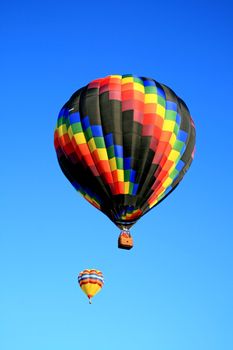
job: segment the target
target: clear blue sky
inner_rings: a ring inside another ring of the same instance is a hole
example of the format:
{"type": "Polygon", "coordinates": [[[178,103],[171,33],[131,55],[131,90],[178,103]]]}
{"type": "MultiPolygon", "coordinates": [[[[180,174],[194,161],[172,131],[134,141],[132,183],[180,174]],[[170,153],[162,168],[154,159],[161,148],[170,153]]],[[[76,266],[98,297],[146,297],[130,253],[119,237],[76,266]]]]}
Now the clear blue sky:
{"type": "Polygon", "coordinates": [[[233,350],[233,248],[232,197],[233,111],[232,107],[233,85],[233,51],[232,47],[233,27],[233,6],[230,1],[72,1],[2,1],[0,10],[1,44],[1,93],[1,176],[0,269],[1,273],[0,304],[0,349],[5,350],[68,350],[86,349],[107,350],[125,349],[140,350],[233,350]],[[63,104],[75,90],[97,77],[119,73],[132,73],[151,77],[171,87],[188,105],[197,128],[197,148],[195,160],[184,180],[170,197],[138,222],[133,229],[135,248],[129,252],[117,249],[118,229],[101,213],[92,207],[77,194],[60,171],[53,147],[53,132],[58,112],[63,104]],[[96,296],[91,307],[77,284],[77,273],[87,266],[103,270],[106,283],[101,293],[96,296]]]}

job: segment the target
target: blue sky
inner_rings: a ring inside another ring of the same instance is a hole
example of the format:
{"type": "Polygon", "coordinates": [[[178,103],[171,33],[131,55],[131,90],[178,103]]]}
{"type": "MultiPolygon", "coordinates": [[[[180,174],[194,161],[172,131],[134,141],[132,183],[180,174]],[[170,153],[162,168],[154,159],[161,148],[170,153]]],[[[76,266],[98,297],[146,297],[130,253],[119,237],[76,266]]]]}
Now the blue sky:
{"type": "Polygon", "coordinates": [[[1,181],[0,264],[1,278],[0,301],[0,348],[6,350],[71,350],[83,348],[101,350],[129,349],[184,350],[233,350],[233,279],[232,160],[232,136],[233,54],[232,43],[233,29],[232,6],[230,1],[107,1],[14,1],[1,3],[1,110],[1,181]],[[139,221],[132,230],[136,247],[129,252],[117,249],[118,229],[101,213],[92,207],[77,194],[60,171],[53,147],[53,132],[59,110],[73,92],[93,79],[107,75],[132,73],[153,78],[171,87],[187,103],[197,127],[197,148],[195,160],[180,187],[159,206],[139,221]],[[87,267],[101,268],[105,277],[105,285],[101,293],[96,296],[91,307],[77,284],[77,273],[87,267]]]}

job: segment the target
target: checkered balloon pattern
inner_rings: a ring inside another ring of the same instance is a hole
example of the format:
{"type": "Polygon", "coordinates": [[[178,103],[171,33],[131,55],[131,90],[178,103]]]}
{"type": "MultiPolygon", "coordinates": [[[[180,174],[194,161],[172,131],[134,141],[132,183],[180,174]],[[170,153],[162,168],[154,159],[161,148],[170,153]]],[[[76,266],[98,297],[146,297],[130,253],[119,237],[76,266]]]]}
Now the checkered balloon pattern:
{"type": "Polygon", "coordinates": [[[180,182],[192,162],[195,145],[195,128],[187,106],[171,89],[152,79],[129,74],[125,75],[112,75],[92,81],[86,86],[76,91],[61,110],[58,117],[54,140],[58,161],[63,172],[75,188],[89,202],[104,213],[119,227],[131,227],[139,218],[161,202],[180,182]]]}

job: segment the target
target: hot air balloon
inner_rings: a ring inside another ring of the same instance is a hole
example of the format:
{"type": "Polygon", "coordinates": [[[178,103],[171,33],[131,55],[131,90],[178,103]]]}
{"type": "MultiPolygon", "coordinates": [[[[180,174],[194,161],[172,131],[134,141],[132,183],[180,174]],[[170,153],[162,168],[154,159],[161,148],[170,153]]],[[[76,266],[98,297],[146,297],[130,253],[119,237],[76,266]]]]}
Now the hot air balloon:
{"type": "Polygon", "coordinates": [[[95,296],[102,288],[104,281],[103,275],[101,271],[94,269],[84,269],[86,270],[80,272],[78,277],[78,281],[81,288],[85,294],[86,294],[89,299],[89,303],[91,304],[91,298],[95,296]]]}
{"type": "Polygon", "coordinates": [[[195,127],[186,104],[168,87],[150,78],[140,77],[130,74],[125,75],[113,75],[94,80],[74,93],[61,110],[58,117],[54,140],[58,161],[63,172],[77,191],[90,203],[109,217],[122,231],[118,241],[118,247],[128,249],[132,248],[133,242],[129,230],[139,219],[166,198],[177,186],[190,166],[193,158],[195,145],[195,127]]]}

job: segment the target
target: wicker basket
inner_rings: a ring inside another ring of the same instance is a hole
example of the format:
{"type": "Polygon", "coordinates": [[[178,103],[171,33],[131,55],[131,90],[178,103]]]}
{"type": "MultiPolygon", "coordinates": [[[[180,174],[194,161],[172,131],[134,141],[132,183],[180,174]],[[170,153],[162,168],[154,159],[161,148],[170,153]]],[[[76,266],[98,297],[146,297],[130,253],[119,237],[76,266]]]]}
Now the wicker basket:
{"type": "Polygon", "coordinates": [[[118,248],[123,249],[131,250],[129,249],[133,248],[133,239],[129,232],[127,231],[122,231],[120,235],[119,234],[118,243],[118,248]]]}

